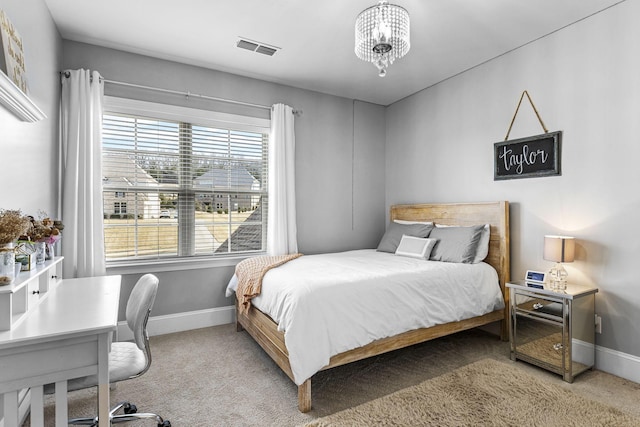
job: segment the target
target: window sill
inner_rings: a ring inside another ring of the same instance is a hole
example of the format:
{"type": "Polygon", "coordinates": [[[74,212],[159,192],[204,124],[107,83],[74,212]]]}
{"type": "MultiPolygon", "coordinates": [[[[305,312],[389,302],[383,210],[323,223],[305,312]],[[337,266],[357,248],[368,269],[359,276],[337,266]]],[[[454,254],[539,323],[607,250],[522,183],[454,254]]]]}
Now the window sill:
{"type": "Polygon", "coordinates": [[[252,254],[237,255],[213,258],[211,257],[203,257],[183,259],[162,259],[129,261],[122,261],[107,263],[107,274],[127,274],[150,273],[173,271],[180,271],[200,269],[227,267],[235,267],[241,260],[254,256],[262,255],[265,253],[250,253],[252,254]]]}

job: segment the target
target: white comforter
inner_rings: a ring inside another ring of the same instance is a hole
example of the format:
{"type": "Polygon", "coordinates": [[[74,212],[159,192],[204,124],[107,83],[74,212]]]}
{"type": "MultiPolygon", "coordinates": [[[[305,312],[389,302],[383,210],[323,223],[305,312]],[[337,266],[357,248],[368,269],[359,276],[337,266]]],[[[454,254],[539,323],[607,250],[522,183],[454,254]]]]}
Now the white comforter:
{"type": "MultiPolygon", "coordinates": [[[[462,264],[420,260],[372,250],[358,250],[346,252],[304,256],[269,271],[263,279],[261,294],[252,300],[252,304],[278,322],[278,330],[283,331],[295,382],[298,386],[329,363],[331,356],[368,344],[373,341],[411,330],[478,316],[505,307],[496,272],[489,264],[462,264]]],[[[233,295],[237,282],[234,275],[226,291],[227,296],[233,295]]]]}

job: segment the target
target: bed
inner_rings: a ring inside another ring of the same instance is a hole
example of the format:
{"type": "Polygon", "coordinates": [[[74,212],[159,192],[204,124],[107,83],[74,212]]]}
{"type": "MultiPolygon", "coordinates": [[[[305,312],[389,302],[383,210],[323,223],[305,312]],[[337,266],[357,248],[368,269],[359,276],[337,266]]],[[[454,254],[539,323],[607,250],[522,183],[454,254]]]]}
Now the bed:
{"type": "MultiPolygon", "coordinates": [[[[349,345],[348,349],[328,357],[328,363],[323,362],[310,371],[305,371],[301,374],[299,369],[300,359],[298,355],[303,349],[297,348],[290,353],[285,344],[285,334],[271,316],[264,313],[252,303],[247,311],[238,300],[236,305],[237,327],[239,331],[246,330],[276,363],[298,386],[298,408],[302,413],[311,410],[311,381],[313,372],[331,368],[468,329],[500,321],[500,338],[506,340],[508,336],[508,294],[505,290],[505,284],[509,279],[510,270],[509,245],[509,207],[506,201],[499,202],[395,205],[390,208],[390,219],[392,223],[396,221],[431,221],[439,225],[470,226],[484,224],[490,224],[488,253],[483,262],[476,266],[460,263],[461,269],[474,269],[474,274],[493,274],[499,285],[498,293],[503,304],[477,314],[471,314],[458,320],[435,324],[431,321],[405,331],[397,331],[358,346],[349,345]]],[[[366,262],[370,259],[376,259],[385,270],[385,255],[375,251],[352,251],[345,254],[327,254],[317,258],[340,264],[342,269],[350,269],[345,262],[366,262]]],[[[311,258],[316,256],[301,257],[270,272],[272,281],[277,280],[278,274],[283,274],[288,270],[295,272],[307,269],[311,258]]],[[[307,323],[304,328],[310,340],[322,341],[323,331],[315,327],[309,328],[307,323]]],[[[433,264],[443,264],[437,269],[452,268],[452,263],[429,262],[433,264]]],[[[377,281],[394,280],[392,275],[377,281]]],[[[443,271],[441,277],[450,276],[449,271],[443,271]]],[[[414,261],[402,259],[409,266],[414,261]]],[[[288,330],[290,344],[292,331],[288,330]]],[[[272,316],[279,319],[280,314],[272,316]]],[[[348,299],[353,296],[341,296],[348,299]]],[[[384,322],[387,326],[393,322],[384,322]]],[[[282,303],[273,303],[277,306],[282,303]]]]}

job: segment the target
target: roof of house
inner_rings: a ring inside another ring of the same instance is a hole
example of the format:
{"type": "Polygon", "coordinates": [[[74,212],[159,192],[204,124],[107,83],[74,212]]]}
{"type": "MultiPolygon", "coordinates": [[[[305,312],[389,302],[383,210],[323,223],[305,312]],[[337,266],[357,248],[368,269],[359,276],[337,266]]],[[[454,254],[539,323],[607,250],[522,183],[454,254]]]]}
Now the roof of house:
{"type": "Polygon", "coordinates": [[[233,165],[231,169],[215,168],[209,170],[200,176],[194,179],[194,185],[208,188],[232,190],[255,190],[260,188],[260,182],[244,167],[240,165],[233,165]]]}
{"type": "Polygon", "coordinates": [[[158,186],[158,181],[155,179],[146,171],[135,162],[128,154],[124,153],[105,152],[103,156],[102,169],[102,176],[106,184],[120,187],[127,186],[158,186]]]}

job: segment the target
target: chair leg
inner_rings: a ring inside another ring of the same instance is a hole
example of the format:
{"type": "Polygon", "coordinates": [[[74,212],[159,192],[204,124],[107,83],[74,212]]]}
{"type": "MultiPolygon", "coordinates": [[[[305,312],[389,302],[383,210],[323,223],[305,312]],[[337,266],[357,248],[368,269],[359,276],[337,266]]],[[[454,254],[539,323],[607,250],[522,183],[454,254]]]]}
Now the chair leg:
{"type": "MultiPolygon", "coordinates": [[[[68,424],[73,425],[81,425],[98,426],[98,416],[91,418],[87,417],[75,418],[68,420],[68,424]]],[[[111,419],[120,409],[125,408],[125,412],[131,405],[127,402],[120,402],[110,410],[109,415],[111,419]]]]}
{"type": "Polygon", "coordinates": [[[155,419],[158,426],[164,426],[169,427],[171,423],[167,424],[169,420],[165,421],[160,415],[149,413],[136,413],[134,414],[130,414],[114,415],[111,419],[111,423],[114,424],[142,419],[155,419]]]}
{"type": "MultiPolygon", "coordinates": [[[[111,424],[127,422],[142,419],[155,419],[158,427],[171,427],[170,421],[163,419],[160,415],[149,413],[138,413],[136,406],[131,404],[128,402],[121,402],[111,409],[109,416],[111,424]],[[124,414],[117,414],[122,408],[124,414]]],[[[79,425],[98,426],[98,417],[91,418],[77,418],[68,420],[68,424],[73,425],[79,425]]]]}
{"type": "Polygon", "coordinates": [[[98,421],[97,417],[93,417],[95,418],[76,418],[68,420],[68,424],[71,425],[81,425],[92,426],[96,426],[98,425],[98,421]]]}

